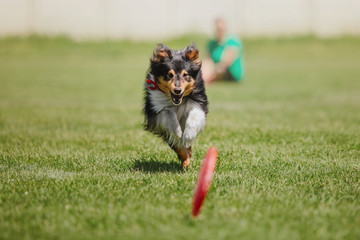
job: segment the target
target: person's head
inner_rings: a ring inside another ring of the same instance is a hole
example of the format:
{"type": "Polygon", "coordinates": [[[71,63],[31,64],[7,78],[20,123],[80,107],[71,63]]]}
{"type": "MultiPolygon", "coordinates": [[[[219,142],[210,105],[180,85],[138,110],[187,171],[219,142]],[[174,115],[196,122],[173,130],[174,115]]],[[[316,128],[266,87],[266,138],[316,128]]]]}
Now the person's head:
{"type": "Polygon", "coordinates": [[[222,18],[217,18],[215,21],[215,35],[218,42],[224,41],[223,40],[226,33],[226,23],[224,19],[222,18]]]}

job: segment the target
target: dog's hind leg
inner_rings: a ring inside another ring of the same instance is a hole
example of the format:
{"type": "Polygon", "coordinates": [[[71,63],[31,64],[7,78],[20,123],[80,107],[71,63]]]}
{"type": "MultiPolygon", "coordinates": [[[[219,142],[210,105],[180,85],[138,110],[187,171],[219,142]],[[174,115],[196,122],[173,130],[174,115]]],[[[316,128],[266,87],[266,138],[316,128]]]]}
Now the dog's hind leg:
{"type": "Polygon", "coordinates": [[[182,163],[183,168],[185,168],[189,166],[190,164],[190,159],[192,155],[192,150],[190,146],[190,148],[174,147],[173,146],[173,150],[177,153],[179,159],[182,163]]]}

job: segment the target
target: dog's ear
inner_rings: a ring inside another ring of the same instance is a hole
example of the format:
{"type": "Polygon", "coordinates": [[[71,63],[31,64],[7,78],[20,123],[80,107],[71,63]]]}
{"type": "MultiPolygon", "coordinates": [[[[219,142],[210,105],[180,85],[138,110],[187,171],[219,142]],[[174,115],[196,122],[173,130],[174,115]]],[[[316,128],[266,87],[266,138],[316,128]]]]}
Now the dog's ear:
{"type": "Polygon", "coordinates": [[[194,43],[193,42],[190,46],[186,47],[185,52],[186,60],[189,60],[193,62],[197,65],[199,66],[201,65],[201,61],[199,53],[199,51],[194,43]]]}
{"type": "Polygon", "coordinates": [[[154,62],[158,63],[163,62],[165,58],[170,58],[171,60],[172,56],[171,51],[168,47],[163,44],[158,44],[153,53],[153,55],[151,59],[152,62],[154,62]]]}

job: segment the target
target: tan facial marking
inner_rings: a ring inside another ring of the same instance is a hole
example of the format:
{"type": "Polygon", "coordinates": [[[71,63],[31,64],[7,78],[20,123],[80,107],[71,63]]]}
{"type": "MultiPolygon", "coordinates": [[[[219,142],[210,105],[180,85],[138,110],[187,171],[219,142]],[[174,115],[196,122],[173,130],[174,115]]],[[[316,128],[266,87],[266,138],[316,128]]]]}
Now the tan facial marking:
{"type": "Polygon", "coordinates": [[[190,94],[193,90],[195,85],[195,80],[190,76],[186,70],[183,70],[182,73],[182,75],[185,81],[184,80],[185,84],[184,91],[184,96],[186,96],[190,94]]]}
{"type": "Polygon", "coordinates": [[[195,84],[195,80],[191,77],[189,78],[191,78],[191,82],[188,82],[188,83],[186,87],[184,92],[184,96],[186,96],[190,94],[194,89],[195,84]]]}
{"type": "Polygon", "coordinates": [[[172,69],[168,72],[167,76],[169,80],[169,91],[172,90],[170,91],[174,92],[175,84],[175,76],[176,74],[174,70],[172,69]]]}
{"type": "MultiPolygon", "coordinates": [[[[190,76],[186,70],[182,70],[180,80],[180,86],[177,86],[181,88],[181,92],[185,94],[183,95],[186,96],[190,94],[193,90],[194,88],[195,80],[190,76]]],[[[174,93],[175,85],[175,81],[174,79],[170,81],[170,87],[172,92],[174,93]]],[[[175,74],[175,73],[172,69],[170,72],[172,72],[174,76],[175,74]]]]}
{"type": "Polygon", "coordinates": [[[183,71],[182,69],[181,76],[184,80],[188,80],[188,77],[190,77],[187,71],[184,69],[183,71]]]}
{"type": "Polygon", "coordinates": [[[175,75],[175,71],[172,69],[168,72],[167,76],[170,80],[173,79],[175,75]]]}
{"type": "Polygon", "coordinates": [[[169,86],[170,81],[166,81],[162,76],[160,77],[158,77],[158,85],[159,89],[161,89],[165,94],[170,95],[170,84],[169,86]]]}
{"type": "MultiPolygon", "coordinates": [[[[171,92],[172,91],[174,94],[174,89],[176,88],[175,83],[175,77],[173,77],[170,81],[171,92]]],[[[174,76],[176,75],[175,71],[172,69],[168,72],[170,73],[174,76]]],[[[183,85],[181,80],[180,83],[181,92],[185,91],[184,90],[183,85]]]]}
{"type": "Polygon", "coordinates": [[[165,94],[170,95],[170,91],[171,92],[175,95],[175,91],[174,91],[176,87],[180,87],[181,89],[181,94],[182,92],[184,97],[190,94],[193,90],[195,86],[195,80],[190,76],[186,70],[182,70],[180,77],[180,81],[179,82],[180,86],[175,86],[175,77],[176,73],[172,68],[168,73],[166,77],[161,76],[157,78],[158,80],[158,86],[165,94]]]}

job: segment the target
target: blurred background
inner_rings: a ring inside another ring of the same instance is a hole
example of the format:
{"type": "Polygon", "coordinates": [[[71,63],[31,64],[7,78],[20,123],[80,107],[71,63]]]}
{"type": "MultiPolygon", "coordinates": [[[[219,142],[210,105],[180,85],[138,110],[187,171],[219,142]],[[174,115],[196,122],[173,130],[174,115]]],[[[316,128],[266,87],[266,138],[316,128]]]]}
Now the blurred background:
{"type": "Polygon", "coordinates": [[[262,0],[228,0],[216,1],[200,0],[196,1],[186,0],[156,0],[152,1],[130,0],[75,0],[71,1],[55,0],[0,0],[0,36],[36,34],[55,35],[66,35],[78,39],[128,38],[135,39],[160,39],[178,36],[188,33],[212,34],[213,28],[213,20],[218,17],[223,17],[228,22],[229,31],[245,37],[272,36],[307,35],[311,34],[325,37],[332,36],[360,34],[360,1],[356,0],[278,0],[274,1],[262,0]]]}
{"type": "Polygon", "coordinates": [[[0,239],[267,239],[360,239],[360,130],[360,0],[183,0],[0,0],[0,239]],[[175,155],[162,141],[143,130],[143,86],[151,55],[156,44],[162,42],[171,48],[180,49],[194,41],[200,49],[201,58],[207,58],[206,44],[214,35],[214,20],[220,16],[226,20],[229,32],[242,39],[245,54],[246,76],[242,83],[217,82],[206,87],[210,105],[205,132],[196,139],[192,167],[187,171],[182,171],[175,155]],[[218,166],[202,217],[196,220],[190,217],[191,199],[201,160],[209,146],[216,146],[219,151],[218,166]]]}

